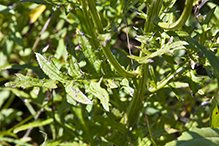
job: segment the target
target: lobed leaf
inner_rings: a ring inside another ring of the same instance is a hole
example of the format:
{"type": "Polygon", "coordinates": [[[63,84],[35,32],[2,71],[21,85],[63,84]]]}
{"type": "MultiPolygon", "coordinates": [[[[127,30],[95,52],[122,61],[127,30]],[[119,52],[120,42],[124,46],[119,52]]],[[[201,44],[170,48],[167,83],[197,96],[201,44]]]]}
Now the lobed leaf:
{"type": "Polygon", "coordinates": [[[73,89],[73,85],[74,81],[73,81],[70,83],[71,82],[65,83],[64,87],[65,85],[65,89],[66,91],[70,96],[71,97],[75,100],[81,103],[86,104],[94,104],[89,100],[91,99],[89,99],[82,93],[78,87],[74,87],[73,89]]]}
{"type": "Polygon", "coordinates": [[[91,81],[88,91],[89,92],[99,99],[101,103],[106,111],[109,111],[109,95],[107,91],[103,88],[100,86],[100,85],[101,79],[97,84],[95,81],[91,81]]]}
{"type": "Polygon", "coordinates": [[[56,84],[54,80],[46,79],[38,79],[27,76],[25,76],[21,74],[17,73],[19,74],[16,74],[17,78],[18,76],[20,80],[21,81],[9,82],[4,85],[7,87],[12,87],[15,88],[13,87],[21,88],[19,87],[26,88],[36,86],[41,87],[45,87],[50,89],[54,89],[57,88],[56,84]]]}
{"type": "Polygon", "coordinates": [[[157,56],[162,56],[164,54],[168,54],[166,53],[173,54],[174,51],[176,50],[185,49],[185,46],[183,45],[188,45],[188,43],[184,41],[180,41],[172,42],[173,41],[173,37],[168,43],[162,46],[161,47],[161,48],[154,52],[150,54],[147,53],[145,57],[131,56],[128,57],[134,59],[140,63],[145,63],[145,64],[154,61],[151,59],[157,56]]]}
{"type": "Polygon", "coordinates": [[[57,68],[51,61],[51,63],[44,58],[41,54],[37,53],[36,52],[36,57],[39,64],[41,68],[47,76],[53,80],[55,80],[59,81],[63,83],[67,82],[65,81],[70,77],[66,75],[65,75],[57,69],[57,68]]]}

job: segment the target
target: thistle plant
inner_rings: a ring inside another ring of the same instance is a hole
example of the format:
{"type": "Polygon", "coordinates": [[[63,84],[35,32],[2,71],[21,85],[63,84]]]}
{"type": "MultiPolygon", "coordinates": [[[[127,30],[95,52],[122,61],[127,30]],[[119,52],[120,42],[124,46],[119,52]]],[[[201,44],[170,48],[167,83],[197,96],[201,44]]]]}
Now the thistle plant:
{"type": "MultiPolygon", "coordinates": [[[[20,73],[16,73],[16,78],[12,81],[5,83],[6,89],[14,93],[16,88],[29,93],[27,97],[20,97],[30,111],[32,111],[30,116],[22,120],[10,129],[3,129],[1,141],[29,145],[21,139],[6,138],[8,135],[17,138],[16,134],[22,131],[26,131],[23,138],[27,138],[33,128],[38,127],[48,135],[48,140],[44,137],[44,145],[57,145],[67,143],[72,145],[156,145],[199,144],[195,139],[199,138],[209,144],[219,144],[218,140],[214,141],[209,139],[214,130],[217,134],[213,135],[218,139],[219,131],[217,121],[218,81],[219,77],[218,40],[219,29],[218,18],[215,14],[217,5],[211,2],[207,3],[209,8],[215,6],[205,15],[200,15],[198,20],[192,13],[193,8],[198,7],[198,0],[186,0],[181,14],[177,14],[174,8],[175,0],[147,0],[138,2],[134,0],[105,1],[83,0],[67,0],[63,1],[53,0],[24,0],[20,3],[32,2],[49,7],[48,9],[53,12],[42,29],[41,35],[48,29],[55,25],[49,24],[50,20],[58,22],[57,27],[57,34],[51,34],[51,39],[57,40],[58,44],[55,48],[55,52],[48,50],[54,46],[50,44],[41,50],[40,42],[36,41],[29,57],[24,58],[31,61],[25,75],[22,67],[20,73]],[[129,52],[115,46],[118,41],[117,37],[124,29],[129,43],[128,35],[141,45],[135,47],[136,53],[129,52]],[[202,64],[205,74],[200,76],[196,71],[196,67],[202,64]],[[178,133],[184,133],[177,139],[173,139],[178,133]],[[46,118],[39,117],[42,113],[46,113],[46,118]],[[46,126],[50,128],[50,133],[46,133],[46,126]],[[191,108],[198,102],[196,110],[191,108]],[[135,23],[135,19],[144,24],[135,23]],[[134,24],[129,26],[127,22],[131,22],[134,24]],[[34,62],[38,64],[36,70],[34,62]],[[206,108],[204,102],[211,109],[206,108]],[[187,135],[193,135],[192,139],[187,135]],[[125,24],[124,19],[128,19],[125,24]],[[34,110],[33,105],[37,106],[34,110]]],[[[24,36],[21,40],[27,45],[24,36]]],[[[9,69],[9,65],[4,66],[9,69]]]]}

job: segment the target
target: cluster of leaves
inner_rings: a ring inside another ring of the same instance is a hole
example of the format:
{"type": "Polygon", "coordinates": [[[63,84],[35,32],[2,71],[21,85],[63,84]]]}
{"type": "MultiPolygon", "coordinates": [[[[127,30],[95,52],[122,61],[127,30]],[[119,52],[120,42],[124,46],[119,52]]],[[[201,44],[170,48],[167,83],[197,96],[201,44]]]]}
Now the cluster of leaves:
{"type": "MultiPolygon", "coordinates": [[[[150,6],[151,1],[142,2],[127,0],[97,1],[94,5],[101,21],[92,21],[96,17],[92,12],[90,16],[87,10],[92,11],[90,6],[84,6],[86,0],[67,0],[63,1],[49,0],[23,0],[22,2],[10,1],[3,0],[0,6],[0,48],[0,65],[1,69],[0,78],[1,83],[0,100],[0,144],[10,144],[29,145],[35,142],[44,145],[135,145],[149,145],[153,144],[162,145],[174,145],[178,144],[195,145],[199,144],[212,145],[217,145],[219,136],[218,126],[218,110],[217,106],[219,71],[218,63],[219,33],[219,19],[217,15],[219,9],[217,5],[209,1],[204,8],[210,9],[208,13],[190,17],[185,26],[178,31],[170,31],[160,28],[154,20],[154,32],[144,32],[142,23],[134,23],[144,20],[148,20],[148,16],[141,10],[150,6]],[[137,96],[142,101],[134,123],[131,127],[127,122],[127,114],[130,110],[130,105],[139,89],[138,80],[141,76],[138,71],[144,65],[148,65],[146,84],[147,89],[143,97],[137,96]],[[128,54],[119,44],[118,36],[123,30],[142,45],[137,46],[135,55],[128,54]],[[116,68],[104,54],[105,47],[110,47],[115,59],[125,67],[127,71],[133,71],[137,75],[133,78],[127,78],[118,72],[116,68]],[[28,24],[28,15],[33,13],[32,9],[36,9],[44,3],[47,8],[37,20],[28,24]],[[128,28],[122,29],[128,24],[136,24],[135,29],[128,28]],[[40,43],[36,41],[40,34],[40,43]],[[178,140],[173,140],[182,133],[178,140]],[[215,141],[210,138],[215,137],[215,141]]],[[[161,20],[170,22],[176,19],[174,7],[176,0],[164,0],[159,16],[161,20]]],[[[198,5],[198,0],[193,3],[198,5]]]]}

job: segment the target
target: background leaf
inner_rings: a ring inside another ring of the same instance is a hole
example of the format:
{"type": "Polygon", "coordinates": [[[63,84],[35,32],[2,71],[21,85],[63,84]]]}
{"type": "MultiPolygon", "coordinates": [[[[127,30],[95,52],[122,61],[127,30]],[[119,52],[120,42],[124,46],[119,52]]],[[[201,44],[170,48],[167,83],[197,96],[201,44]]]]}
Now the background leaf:
{"type": "Polygon", "coordinates": [[[177,145],[184,146],[193,146],[198,145],[202,146],[211,145],[219,145],[219,129],[217,128],[212,128],[206,127],[208,128],[197,128],[193,130],[187,132],[183,132],[183,133],[178,139],[178,140],[173,141],[166,144],[165,146],[173,146],[177,145]]]}
{"type": "Polygon", "coordinates": [[[17,133],[21,131],[26,130],[29,128],[33,128],[47,125],[52,123],[53,121],[53,119],[49,118],[51,119],[49,119],[42,121],[39,120],[39,121],[30,122],[30,123],[23,125],[14,129],[14,133],[17,133]]]}

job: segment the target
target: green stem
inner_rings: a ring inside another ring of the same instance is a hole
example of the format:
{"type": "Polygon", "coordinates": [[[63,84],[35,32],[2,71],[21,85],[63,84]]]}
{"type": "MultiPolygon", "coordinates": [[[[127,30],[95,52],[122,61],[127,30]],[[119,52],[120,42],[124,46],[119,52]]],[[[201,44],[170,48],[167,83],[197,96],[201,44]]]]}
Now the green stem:
{"type": "MultiPolygon", "coordinates": [[[[140,76],[137,81],[138,85],[137,89],[135,89],[134,95],[130,105],[127,112],[127,122],[129,127],[133,127],[133,125],[137,122],[137,118],[143,101],[144,101],[146,89],[146,85],[148,74],[148,64],[144,64],[139,67],[140,74],[141,72],[140,76]]],[[[152,32],[154,31],[154,27],[152,21],[153,17],[158,15],[162,5],[163,1],[161,0],[153,0],[152,2],[151,0],[151,4],[148,8],[147,13],[148,18],[145,23],[144,32],[152,32]]],[[[156,145],[155,141],[153,140],[153,136],[151,131],[148,119],[146,119],[147,121],[147,125],[152,143],[154,144],[152,145],[156,145]]],[[[139,57],[143,57],[144,55],[141,51],[139,57]]],[[[145,47],[143,43],[141,47],[143,48],[145,47]]]]}
{"type": "Polygon", "coordinates": [[[184,61],[186,62],[182,63],[181,67],[180,67],[176,70],[174,71],[176,72],[171,73],[164,79],[159,83],[158,82],[158,86],[156,87],[150,88],[149,87],[148,92],[153,93],[159,90],[168,84],[171,79],[181,72],[182,72],[185,67],[185,65],[186,65],[188,61],[184,61]]]}
{"type": "Polygon", "coordinates": [[[89,29],[87,29],[90,36],[91,36],[90,40],[91,39],[92,46],[95,46],[93,47],[98,48],[99,46],[98,41],[96,39],[97,37],[94,31],[92,30],[94,30],[93,27],[91,19],[89,17],[89,13],[87,9],[87,2],[86,4],[85,0],[81,0],[82,5],[82,9],[84,16],[86,20],[87,25],[85,26],[89,29]]]}
{"type": "Polygon", "coordinates": [[[89,8],[90,12],[91,10],[91,15],[93,19],[94,24],[99,33],[103,33],[103,27],[99,16],[97,12],[96,5],[94,0],[87,0],[87,1],[89,8]]]}
{"type": "Polygon", "coordinates": [[[129,72],[127,71],[123,68],[122,67],[119,63],[115,58],[111,52],[111,51],[108,46],[107,44],[106,46],[102,46],[103,51],[105,55],[110,62],[118,73],[124,77],[131,78],[132,78],[136,77],[136,73],[132,72],[129,72]]]}
{"type": "Polygon", "coordinates": [[[193,6],[193,0],[186,0],[185,5],[183,12],[180,17],[176,22],[172,23],[159,22],[158,25],[159,26],[164,29],[171,30],[176,30],[180,28],[185,24],[191,13],[193,6]]]}
{"type": "MultiPolygon", "coordinates": [[[[119,63],[115,58],[111,52],[110,48],[106,45],[104,46],[102,46],[103,52],[107,58],[113,66],[118,73],[124,77],[131,78],[137,77],[136,76],[136,74],[132,72],[129,72],[122,68],[122,67],[119,63]]],[[[94,24],[100,34],[103,33],[103,27],[96,9],[95,1],[93,0],[87,0],[88,6],[89,6],[89,10],[90,10],[93,21],[94,24]]],[[[82,0],[83,5],[86,6],[87,6],[85,2],[85,0],[82,0]]],[[[85,8],[84,11],[86,11],[86,18],[88,14],[85,8]]],[[[88,28],[90,29],[92,27],[88,28]]],[[[91,27],[91,24],[89,24],[90,25],[91,27]]],[[[97,40],[96,41],[97,43],[97,40]]]]}
{"type": "MultiPolygon", "coordinates": [[[[138,68],[141,74],[137,81],[138,83],[138,89],[135,90],[134,95],[128,110],[127,113],[128,123],[129,127],[131,127],[133,126],[135,122],[141,106],[140,106],[142,103],[140,97],[143,101],[145,95],[144,94],[146,90],[146,82],[148,70],[148,64],[144,64],[138,68]]],[[[153,26],[152,19],[154,16],[158,15],[163,2],[162,0],[158,0],[156,1],[152,1],[150,6],[148,8],[147,12],[148,18],[145,23],[144,33],[145,32],[152,32],[154,28],[153,26]]],[[[140,56],[142,56],[144,55],[141,51],[140,54],[140,56]]],[[[145,46],[144,47],[143,43],[141,47],[144,48],[145,46]]]]}

